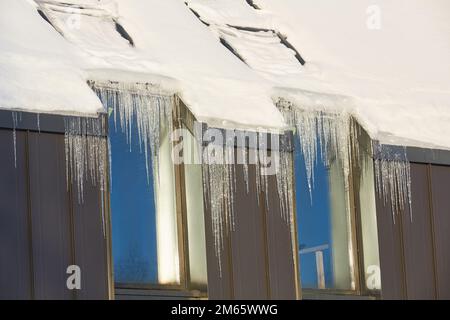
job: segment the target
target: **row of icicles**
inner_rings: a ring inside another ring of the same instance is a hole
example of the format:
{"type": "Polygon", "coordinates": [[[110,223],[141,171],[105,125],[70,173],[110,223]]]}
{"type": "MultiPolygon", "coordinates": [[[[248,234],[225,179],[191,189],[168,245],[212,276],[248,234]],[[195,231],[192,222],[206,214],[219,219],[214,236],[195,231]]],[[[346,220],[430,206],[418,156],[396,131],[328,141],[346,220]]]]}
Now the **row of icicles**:
{"type": "MultiPolygon", "coordinates": [[[[98,186],[100,190],[101,200],[102,227],[104,236],[106,236],[105,220],[104,193],[107,189],[107,176],[106,172],[108,164],[108,159],[107,155],[108,151],[105,133],[106,124],[104,117],[95,118],[71,116],[72,117],[64,117],[64,143],[66,166],[66,172],[67,190],[70,191],[72,185],[75,185],[78,201],[80,203],[84,203],[84,189],[85,183],[89,178],[92,185],[98,186]]],[[[17,169],[17,138],[16,129],[22,120],[22,112],[13,111],[12,115],[13,131],[14,163],[17,169]]],[[[36,114],[36,127],[38,132],[41,133],[40,120],[40,114],[36,114]]]]}
{"type": "Polygon", "coordinates": [[[308,187],[311,194],[314,184],[314,168],[319,158],[319,151],[324,165],[328,166],[331,159],[339,159],[341,164],[345,179],[345,186],[348,192],[352,166],[361,171],[368,160],[374,158],[374,169],[376,190],[383,198],[384,204],[391,206],[392,217],[394,224],[396,215],[409,209],[410,219],[412,220],[411,178],[410,167],[405,147],[400,151],[391,152],[389,148],[383,148],[383,145],[378,145],[374,151],[372,144],[361,146],[360,139],[362,129],[350,115],[345,113],[333,114],[317,111],[309,111],[301,110],[287,100],[281,99],[276,103],[289,126],[296,131],[305,161],[308,187]]]}
{"type": "MultiPolygon", "coordinates": [[[[159,183],[158,165],[161,128],[166,125],[172,133],[172,116],[175,105],[178,101],[173,95],[166,94],[151,84],[128,84],[107,81],[109,82],[88,82],[107,110],[112,110],[114,119],[114,130],[120,129],[126,136],[131,146],[131,131],[133,126],[137,126],[140,147],[146,158],[147,175],[150,182],[150,168],[156,188],[159,183]]],[[[320,112],[308,112],[300,110],[286,100],[279,100],[277,105],[283,114],[287,123],[296,131],[305,161],[308,188],[311,194],[314,187],[314,169],[319,151],[326,166],[333,157],[341,160],[347,188],[352,162],[363,163],[359,158],[358,128],[348,115],[331,115],[320,112]]],[[[101,132],[107,125],[97,119],[77,117],[68,117],[65,122],[65,140],[67,168],[67,176],[77,188],[79,201],[83,202],[84,182],[89,177],[94,184],[99,184],[102,191],[106,190],[108,159],[108,146],[101,132]]],[[[236,165],[226,161],[211,164],[207,158],[202,165],[205,207],[209,209],[211,216],[215,250],[221,275],[223,249],[227,235],[235,229],[235,217],[236,165]]],[[[411,205],[411,180],[409,162],[403,157],[375,161],[375,179],[378,192],[382,193],[386,203],[391,202],[393,215],[405,209],[405,204],[411,205]]],[[[280,211],[283,219],[289,226],[292,238],[294,234],[294,210],[293,159],[291,150],[272,150],[277,159],[276,186],[280,211]]],[[[210,146],[204,146],[206,158],[213,152],[221,152],[224,159],[234,159],[238,151],[245,160],[242,167],[247,193],[249,192],[249,163],[256,167],[256,188],[258,204],[262,205],[259,200],[259,194],[264,194],[266,208],[270,213],[269,193],[276,190],[269,190],[269,176],[264,173],[264,166],[267,162],[266,153],[254,152],[255,159],[250,159],[249,148],[235,148],[224,145],[220,148],[214,147],[212,151],[207,150],[210,146]]],[[[16,112],[13,112],[14,136],[14,147],[16,143],[15,127],[20,120],[16,112]]],[[[265,134],[256,134],[259,138],[265,134]]],[[[37,119],[39,125],[39,115],[37,119]]]]}

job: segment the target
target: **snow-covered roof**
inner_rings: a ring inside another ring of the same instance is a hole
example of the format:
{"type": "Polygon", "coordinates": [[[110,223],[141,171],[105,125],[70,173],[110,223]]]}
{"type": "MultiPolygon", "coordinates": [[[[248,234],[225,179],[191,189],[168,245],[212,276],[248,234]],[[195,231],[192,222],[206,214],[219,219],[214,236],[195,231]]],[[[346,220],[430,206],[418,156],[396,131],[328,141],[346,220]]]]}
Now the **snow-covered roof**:
{"type": "Polygon", "coordinates": [[[0,107],[6,109],[22,110],[44,112],[54,112],[83,114],[87,113],[92,114],[102,109],[101,103],[86,83],[84,72],[79,68],[73,47],[56,33],[54,29],[44,21],[38,14],[32,3],[22,0],[0,0],[0,107]]]}
{"type": "Polygon", "coordinates": [[[254,0],[257,8],[242,0],[0,0],[0,107],[47,112],[92,113],[101,109],[101,104],[86,84],[87,79],[97,79],[130,82],[155,82],[167,90],[179,93],[196,117],[217,126],[281,128],[285,125],[281,115],[273,103],[283,97],[303,109],[322,109],[348,113],[356,117],[374,139],[386,143],[450,149],[450,3],[446,0],[379,0],[375,3],[370,0],[254,0]],[[56,30],[37,13],[36,3],[56,30]]]}

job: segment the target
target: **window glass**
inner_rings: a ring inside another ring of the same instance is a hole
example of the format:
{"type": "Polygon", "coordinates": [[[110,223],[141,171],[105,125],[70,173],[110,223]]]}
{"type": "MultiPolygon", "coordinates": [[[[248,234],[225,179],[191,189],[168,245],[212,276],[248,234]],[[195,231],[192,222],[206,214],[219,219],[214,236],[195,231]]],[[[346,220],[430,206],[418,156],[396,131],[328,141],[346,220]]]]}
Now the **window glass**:
{"type": "Polygon", "coordinates": [[[372,159],[368,156],[362,167],[362,173],[359,196],[360,200],[360,209],[364,259],[364,271],[366,288],[370,290],[381,290],[381,280],[379,256],[378,242],[377,223],[376,213],[375,192],[374,171],[372,159]]]}
{"type": "Polygon", "coordinates": [[[163,128],[160,151],[159,183],[154,183],[151,166],[147,175],[145,156],[139,145],[138,132],[136,126],[132,126],[130,133],[131,145],[127,139],[126,134],[119,128],[115,129],[112,115],[110,121],[111,165],[111,193],[112,239],[115,282],[121,284],[136,284],[140,285],[171,284],[179,283],[179,263],[176,216],[174,196],[174,178],[168,134],[163,128]]]}
{"type": "Polygon", "coordinates": [[[203,198],[202,168],[200,164],[201,156],[199,152],[199,146],[194,137],[188,130],[184,130],[183,144],[184,143],[183,153],[185,168],[185,183],[187,218],[189,258],[189,266],[191,286],[200,289],[205,288],[207,281],[206,252],[205,229],[204,217],[203,198]]]}
{"type": "Polygon", "coordinates": [[[323,289],[327,288],[338,289],[354,289],[354,283],[351,268],[351,264],[348,204],[343,171],[340,162],[336,159],[331,161],[328,167],[323,164],[320,153],[314,169],[314,183],[311,194],[308,187],[305,163],[301,150],[299,139],[297,138],[295,144],[295,169],[297,221],[298,233],[299,253],[301,284],[303,288],[310,288],[323,289]]]}

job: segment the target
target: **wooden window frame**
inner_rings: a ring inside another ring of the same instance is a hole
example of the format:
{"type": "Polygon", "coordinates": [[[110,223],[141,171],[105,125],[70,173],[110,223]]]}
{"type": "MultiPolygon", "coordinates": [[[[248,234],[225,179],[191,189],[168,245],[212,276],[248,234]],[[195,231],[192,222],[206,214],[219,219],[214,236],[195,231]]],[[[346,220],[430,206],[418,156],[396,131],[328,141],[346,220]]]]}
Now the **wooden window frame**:
{"type": "MultiPolygon", "coordinates": [[[[367,288],[365,281],[364,263],[363,238],[361,224],[361,204],[359,200],[359,193],[360,171],[358,159],[362,160],[362,157],[370,157],[370,153],[367,151],[371,146],[372,141],[370,137],[354,118],[350,118],[351,125],[354,129],[356,141],[352,141],[349,143],[357,143],[360,147],[358,156],[352,147],[350,172],[347,180],[349,187],[348,193],[349,201],[349,205],[347,212],[350,218],[349,234],[353,250],[352,255],[353,263],[353,272],[352,277],[355,282],[355,289],[339,289],[327,288],[323,289],[309,288],[302,288],[301,283],[301,273],[300,275],[301,262],[298,256],[298,250],[295,252],[297,264],[296,268],[299,292],[299,296],[308,299],[334,299],[338,298],[347,299],[379,299],[381,296],[381,290],[371,290],[367,288]]],[[[295,247],[298,247],[297,221],[296,194],[294,194],[294,212],[295,234],[295,247]]],[[[294,154],[293,152],[292,157],[293,170],[294,174],[293,179],[295,185],[295,175],[294,154]]],[[[373,183],[375,183],[375,177],[373,177],[373,183]]]]}
{"type": "MultiPolygon", "coordinates": [[[[134,284],[114,283],[116,294],[123,295],[153,296],[157,297],[161,296],[172,297],[191,297],[204,298],[207,294],[207,286],[194,286],[190,280],[189,255],[189,248],[187,218],[185,179],[185,166],[182,162],[181,164],[173,164],[174,172],[175,196],[174,194],[177,229],[180,284],[134,284]]],[[[195,118],[188,108],[176,94],[173,97],[175,101],[171,119],[174,130],[185,128],[193,132],[193,126],[195,118]]]]}

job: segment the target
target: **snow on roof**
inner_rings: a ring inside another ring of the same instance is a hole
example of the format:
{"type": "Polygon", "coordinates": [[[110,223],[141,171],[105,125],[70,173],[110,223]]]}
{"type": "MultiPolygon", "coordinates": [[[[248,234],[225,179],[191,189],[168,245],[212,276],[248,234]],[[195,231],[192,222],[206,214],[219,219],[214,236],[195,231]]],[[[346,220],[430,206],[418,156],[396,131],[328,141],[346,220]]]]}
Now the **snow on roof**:
{"type": "Polygon", "coordinates": [[[86,80],[109,80],[129,82],[153,81],[170,91],[178,92],[198,119],[217,126],[282,128],[285,122],[272,102],[278,98],[288,99],[300,108],[329,109],[354,115],[374,139],[387,143],[428,147],[450,148],[450,21],[450,5],[447,0],[379,0],[375,3],[369,0],[255,0],[253,6],[244,0],[186,0],[123,0],[36,0],[43,14],[53,27],[38,15],[35,2],[30,0],[2,0],[0,4],[0,108],[89,113],[102,109],[100,103],[86,85],[86,80]]]}
{"type": "Polygon", "coordinates": [[[282,33],[286,34],[293,45],[299,48],[309,68],[307,73],[297,87],[319,92],[331,92],[345,95],[353,99],[351,111],[370,133],[372,137],[386,143],[424,147],[450,148],[450,2],[446,0],[376,0],[344,0],[340,1],[326,0],[257,0],[256,2],[266,14],[272,14],[272,21],[282,33]]]}
{"type": "Polygon", "coordinates": [[[250,56],[247,62],[255,71],[264,71],[262,75],[274,84],[273,96],[290,100],[299,107],[305,109],[314,108],[351,113],[363,125],[372,137],[384,143],[445,148],[450,148],[450,40],[450,4],[447,0],[425,1],[380,0],[375,3],[369,0],[345,0],[337,2],[332,0],[257,0],[252,2],[261,10],[256,10],[245,1],[237,0],[188,0],[189,7],[216,33],[222,28],[236,26],[274,30],[284,36],[307,62],[301,70],[294,67],[285,69],[289,64],[281,62],[270,44],[263,51],[253,45],[254,41],[241,35],[231,34],[226,38],[240,56],[250,56]],[[283,74],[280,70],[292,70],[283,74]],[[272,61],[269,67],[266,61],[272,61]]]}
{"type": "Polygon", "coordinates": [[[194,114],[201,121],[206,121],[211,125],[223,127],[235,126],[243,128],[248,127],[257,127],[280,128],[285,125],[281,115],[275,107],[269,94],[272,85],[253,71],[222,46],[217,39],[204,24],[203,25],[181,0],[117,0],[118,8],[124,28],[133,36],[137,48],[147,53],[151,53],[162,65],[166,74],[178,80],[182,89],[181,96],[194,114]]]}
{"type": "Polygon", "coordinates": [[[39,15],[33,5],[25,1],[9,0],[1,0],[0,6],[0,107],[6,109],[45,112],[54,112],[84,114],[93,114],[102,109],[102,105],[87,85],[83,73],[76,64],[77,57],[73,52],[73,48],[56,33],[39,15]]]}

